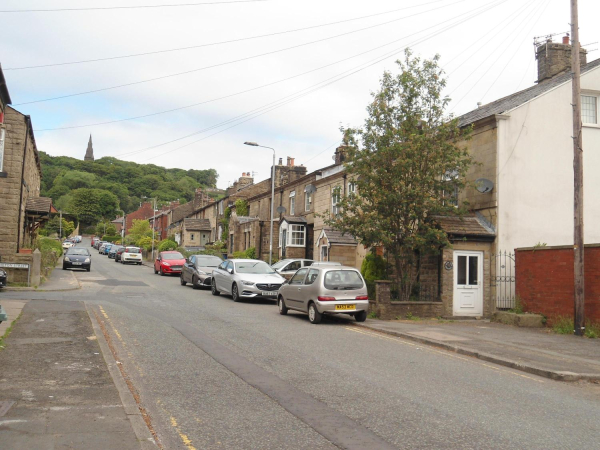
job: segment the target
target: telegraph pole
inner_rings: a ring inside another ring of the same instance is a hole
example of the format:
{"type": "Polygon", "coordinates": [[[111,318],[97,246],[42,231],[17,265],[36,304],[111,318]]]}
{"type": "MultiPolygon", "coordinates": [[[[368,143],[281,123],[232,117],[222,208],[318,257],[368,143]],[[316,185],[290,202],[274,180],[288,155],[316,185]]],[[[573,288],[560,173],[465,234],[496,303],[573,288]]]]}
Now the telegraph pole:
{"type": "Polygon", "coordinates": [[[581,104],[580,69],[580,51],[578,17],[578,7],[577,0],[571,0],[571,37],[572,47],[571,51],[572,61],[572,91],[573,121],[574,179],[574,334],[583,337],[585,329],[584,302],[585,298],[584,285],[584,244],[583,163],[581,104]]]}

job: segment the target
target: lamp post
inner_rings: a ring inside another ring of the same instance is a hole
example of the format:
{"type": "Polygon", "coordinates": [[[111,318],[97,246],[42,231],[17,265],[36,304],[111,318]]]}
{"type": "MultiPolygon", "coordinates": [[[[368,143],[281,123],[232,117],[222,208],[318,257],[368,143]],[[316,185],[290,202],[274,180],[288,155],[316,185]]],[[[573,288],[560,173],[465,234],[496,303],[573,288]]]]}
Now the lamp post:
{"type": "Polygon", "coordinates": [[[153,207],[152,228],[152,249],[151,251],[152,259],[154,262],[154,250],[155,230],[155,222],[156,202],[156,198],[149,198],[145,196],[141,198],[148,199],[152,199],[154,203],[153,202],[153,207]]]}
{"type": "Polygon", "coordinates": [[[118,211],[122,212],[122,226],[121,235],[122,241],[121,239],[121,244],[123,244],[125,229],[125,215],[124,210],[120,209],[115,209],[118,211]]]}
{"type": "Polygon", "coordinates": [[[255,142],[247,142],[243,143],[246,145],[265,148],[273,150],[273,159],[271,179],[271,196],[270,219],[270,231],[269,254],[269,265],[273,264],[272,263],[273,243],[273,231],[274,209],[274,198],[275,176],[275,162],[276,160],[275,149],[270,147],[260,145],[255,142]]]}

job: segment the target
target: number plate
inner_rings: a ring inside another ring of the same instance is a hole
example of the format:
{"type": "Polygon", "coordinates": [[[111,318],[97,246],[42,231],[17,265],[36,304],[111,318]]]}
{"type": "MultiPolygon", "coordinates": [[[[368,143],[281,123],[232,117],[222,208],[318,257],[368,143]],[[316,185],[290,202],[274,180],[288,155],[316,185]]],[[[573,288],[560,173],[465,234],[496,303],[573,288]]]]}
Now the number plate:
{"type": "Polygon", "coordinates": [[[261,294],[263,296],[269,297],[273,297],[277,295],[277,291],[262,291],[261,294]]]}
{"type": "Polygon", "coordinates": [[[72,265],[82,265],[82,263],[80,262],[72,262],[72,265]]]}
{"type": "Polygon", "coordinates": [[[335,310],[352,310],[356,309],[356,305],[354,304],[337,304],[339,305],[335,305],[335,310]]]}

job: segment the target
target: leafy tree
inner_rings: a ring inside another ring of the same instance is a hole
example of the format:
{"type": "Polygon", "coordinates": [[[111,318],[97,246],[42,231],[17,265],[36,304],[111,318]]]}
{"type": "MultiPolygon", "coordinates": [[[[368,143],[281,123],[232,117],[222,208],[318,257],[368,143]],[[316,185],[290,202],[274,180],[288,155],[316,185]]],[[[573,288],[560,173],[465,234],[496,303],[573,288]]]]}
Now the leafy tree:
{"type": "Polygon", "coordinates": [[[400,71],[397,76],[385,71],[379,88],[367,109],[368,115],[363,128],[343,129],[345,146],[345,163],[349,178],[355,182],[357,195],[347,196],[340,200],[341,213],[326,220],[329,225],[356,237],[366,246],[383,245],[392,264],[393,276],[401,298],[408,300],[418,275],[417,258],[421,255],[438,251],[449,243],[446,233],[438,226],[438,216],[459,215],[466,213],[466,204],[458,206],[450,194],[459,191],[466,186],[465,175],[473,161],[466,148],[460,146],[469,138],[471,129],[460,129],[457,120],[443,116],[450,99],[441,95],[446,83],[438,63],[439,56],[422,61],[407,50],[403,61],[397,61],[400,71]]]}
{"type": "Polygon", "coordinates": [[[174,240],[169,239],[165,239],[165,240],[160,241],[158,245],[158,250],[159,252],[173,250],[177,249],[178,245],[174,240]]]}
{"type": "Polygon", "coordinates": [[[114,217],[118,204],[118,198],[110,192],[99,189],[95,189],[82,188],[73,191],[69,194],[71,198],[68,207],[69,212],[78,216],[82,223],[89,224],[96,222],[99,218],[114,217]]]}
{"type": "Polygon", "coordinates": [[[151,242],[152,230],[148,220],[142,220],[134,219],[131,227],[128,231],[129,237],[132,242],[136,242],[145,237],[149,237],[151,242]]]}
{"type": "MultiPolygon", "coordinates": [[[[61,220],[59,215],[55,215],[45,224],[44,229],[47,235],[56,234],[58,235],[61,230],[61,220]]],[[[73,221],[68,221],[63,216],[62,221],[62,236],[66,237],[73,233],[75,229],[75,225],[73,221]]]]}
{"type": "Polygon", "coordinates": [[[112,236],[117,235],[117,231],[115,226],[111,224],[107,226],[106,230],[106,234],[107,234],[112,236]]]}

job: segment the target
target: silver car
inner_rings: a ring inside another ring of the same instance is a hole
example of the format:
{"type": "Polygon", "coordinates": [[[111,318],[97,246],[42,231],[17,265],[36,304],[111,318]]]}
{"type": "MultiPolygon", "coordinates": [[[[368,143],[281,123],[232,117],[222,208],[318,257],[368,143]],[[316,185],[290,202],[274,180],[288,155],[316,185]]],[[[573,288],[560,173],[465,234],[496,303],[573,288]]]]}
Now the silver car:
{"type": "Polygon", "coordinates": [[[310,266],[313,262],[313,260],[307,259],[283,259],[272,265],[273,270],[274,269],[281,275],[287,279],[289,279],[301,268],[310,266]]]}
{"type": "Polygon", "coordinates": [[[261,297],[276,300],[279,289],[286,280],[278,274],[265,261],[246,259],[231,259],[224,262],[212,271],[211,290],[213,295],[220,295],[220,293],[230,294],[235,302],[237,302],[244,298],[252,298],[261,297]]]}
{"type": "Polygon", "coordinates": [[[278,302],[278,307],[281,315],[286,315],[289,309],[307,313],[310,322],[316,324],[320,323],[324,314],[349,314],[355,317],[356,321],[362,322],[366,320],[369,303],[367,289],[365,282],[359,271],[352,267],[337,265],[321,265],[314,267],[302,268],[286,283],[279,289],[278,302]]]}

